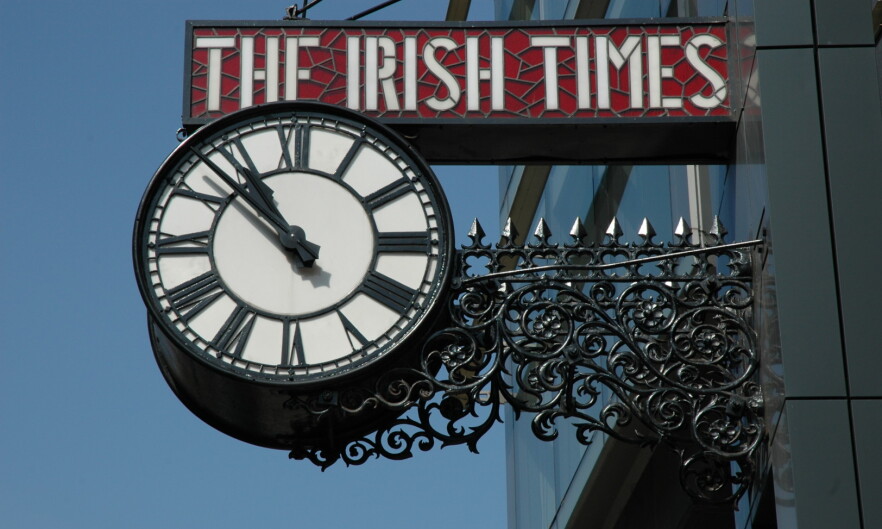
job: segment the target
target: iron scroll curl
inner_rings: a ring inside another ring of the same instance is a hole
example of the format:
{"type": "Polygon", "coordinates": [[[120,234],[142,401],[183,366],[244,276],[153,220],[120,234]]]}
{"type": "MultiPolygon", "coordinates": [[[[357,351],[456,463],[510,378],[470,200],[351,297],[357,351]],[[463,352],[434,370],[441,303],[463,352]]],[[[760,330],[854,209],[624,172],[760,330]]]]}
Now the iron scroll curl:
{"type": "Polygon", "coordinates": [[[618,440],[646,445],[668,443],[680,456],[680,479],[686,492],[701,501],[737,501],[751,483],[764,434],[762,393],[755,377],[760,358],[752,323],[752,259],[761,240],[726,244],[726,231],[717,218],[701,243],[692,242],[692,231],[682,218],[670,243],[656,243],[651,225],[644,219],[637,243],[623,243],[617,220],[613,220],[601,245],[584,243],[585,229],[576,218],[569,243],[555,244],[543,219],[534,232],[535,242],[519,243],[513,224],[507,223],[499,243],[491,248],[477,219],[469,232],[470,243],[457,251],[453,283],[446,301],[450,322],[423,341],[416,367],[391,369],[367,386],[329,402],[297,402],[321,421],[371,408],[403,411],[402,415],[359,438],[294,448],[289,457],[308,460],[325,468],[338,461],[357,466],[373,458],[403,459],[434,447],[462,444],[477,453],[477,442],[501,417],[502,405],[511,405],[516,417],[529,415],[535,437],[548,441],[558,438],[560,420],[570,422],[580,443],[591,444],[597,432],[618,440]]]}

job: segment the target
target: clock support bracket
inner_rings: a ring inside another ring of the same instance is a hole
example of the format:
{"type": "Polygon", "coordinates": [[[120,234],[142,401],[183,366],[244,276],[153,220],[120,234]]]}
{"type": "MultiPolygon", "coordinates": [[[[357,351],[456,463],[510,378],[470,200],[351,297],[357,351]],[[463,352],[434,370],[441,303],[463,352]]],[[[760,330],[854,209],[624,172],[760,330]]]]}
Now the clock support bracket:
{"type": "Polygon", "coordinates": [[[584,444],[619,441],[671,447],[680,456],[680,479],[685,491],[701,501],[736,501],[751,484],[765,436],[762,394],[757,379],[759,355],[752,322],[754,261],[762,255],[763,240],[725,243],[726,230],[717,218],[709,232],[695,236],[682,218],[670,243],[656,243],[653,227],[645,219],[638,233],[639,242],[624,243],[618,222],[614,219],[600,243],[585,242],[586,230],[577,218],[565,244],[552,243],[546,221],[540,220],[531,242],[522,241],[510,220],[494,248],[484,242],[485,234],[476,219],[469,233],[470,243],[457,252],[447,309],[450,323],[426,337],[421,344],[419,368],[391,369],[362,387],[308,397],[292,395],[287,406],[308,411],[318,422],[371,409],[402,410],[402,414],[363,437],[294,448],[289,456],[326,467],[339,460],[356,465],[375,457],[405,459],[415,450],[463,443],[476,452],[478,440],[500,419],[503,405],[509,405],[515,417],[530,417],[533,435],[549,441],[564,433],[584,444]]]}

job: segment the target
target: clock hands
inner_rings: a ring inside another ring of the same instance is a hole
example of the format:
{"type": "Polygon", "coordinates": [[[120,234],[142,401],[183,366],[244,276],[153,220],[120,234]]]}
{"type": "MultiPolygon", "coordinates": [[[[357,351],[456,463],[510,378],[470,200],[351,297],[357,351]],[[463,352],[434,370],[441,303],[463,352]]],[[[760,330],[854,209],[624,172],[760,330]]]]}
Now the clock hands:
{"type": "Polygon", "coordinates": [[[287,232],[283,233],[279,233],[281,243],[286,249],[294,251],[298,258],[305,267],[312,267],[319,254],[320,246],[310,242],[306,239],[304,230],[298,226],[290,225],[287,232]]]}
{"type": "Polygon", "coordinates": [[[251,203],[264,215],[274,222],[281,229],[277,230],[282,246],[289,250],[293,251],[303,266],[312,267],[319,254],[320,247],[306,239],[304,230],[298,226],[288,224],[276,206],[273,197],[273,191],[258,178],[254,176],[251,170],[236,163],[235,167],[242,173],[248,186],[245,191],[250,195],[254,194],[259,198],[251,203]]]}
{"type": "Polygon", "coordinates": [[[246,187],[240,184],[205,155],[195,149],[190,150],[227,184],[231,187],[262,216],[270,221],[279,237],[280,242],[285,249],[293,252],[300,264],[305,267],[312,267],[319,255],[320,246],[307,240],[303,229],[298,226],[289,224],[278,209],[273,199],[273,191],[247,168],[243,167],[233,158],[222,151],[237,171],[243,175],[246,182],[246,187]]]}

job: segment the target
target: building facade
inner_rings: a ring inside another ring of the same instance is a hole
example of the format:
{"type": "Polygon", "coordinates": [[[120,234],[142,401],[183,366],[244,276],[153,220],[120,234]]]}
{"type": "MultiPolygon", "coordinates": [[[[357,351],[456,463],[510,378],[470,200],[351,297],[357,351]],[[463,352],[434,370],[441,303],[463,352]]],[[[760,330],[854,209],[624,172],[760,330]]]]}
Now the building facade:
{"type": "Polygon", "coordinates": [[[566,234],[576,216],[583,220],[592,240],[601,241],[612,218],[618,219],[627,240],[633,240],[644,217],[653,222],[660,240],[670,240],[680,216],[687,220],[699,238],[717,215],[729,230],[729,240],[765,239],[763,255],[754,271],[754,319],[761,356],[758,380],[762,384],[767,435],[753,486],[736,505],[710,506],[694,502],[679,488],[677,455],[663,446],[651,449],[625,445],[597,433],[588,447],[578,443],[570,425],[558,424],[560,435],[553,443],[536,440],[527,421],[507,418],[509,529],[566,528],[686,528],[873,529],[882,527],[882,455],[877,447],[882,434],[882,356],[871,325],[879,289],[873,275],[879,251],[873,237],[881,225],[882,113],[879,83],[882,52],[877,39],[882,7],[874,0],[495,0],[498,20],[605,18],[728,17],[730,37],[730,94],[737,118],[735,153],[726,165],[633,165],[513,166],[500,168],[500,219],[511,218],[524,231],[543,217],[554,234],[566,234]]]}

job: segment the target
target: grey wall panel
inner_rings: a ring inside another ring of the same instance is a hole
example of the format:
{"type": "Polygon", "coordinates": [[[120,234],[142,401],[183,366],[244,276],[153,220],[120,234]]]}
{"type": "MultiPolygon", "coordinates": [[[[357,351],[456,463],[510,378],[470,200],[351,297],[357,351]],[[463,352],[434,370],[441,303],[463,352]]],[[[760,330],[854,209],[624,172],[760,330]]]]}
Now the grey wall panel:
{"type": "Polygon", "coordinates": [[[878,284],[873,278],[877,275],[882,252],[874,238],[882,227],[882,128],[882,114],[875,77],[874,49],[867,47],[857,48],[831,48],[818,50],[833,225],[849,383],[852,396],[882,396],[879,374],[882,370],[882,357],[875,328],[870,325],[871,318],[878,310],[878,284]]]}
{"type": "Polygon", "coordinates": [[[882,527],[882,477],[882,452],[879,448],[882,437],[882,400],[855,400],[851,403],[853,416],[855,443],[856,447],[860,488],[860,495],[862,500],[863,520],[865,529],[882,527]]]}
{"type": "Polygon", "coordinates": [[[757,47],[797,46],[813,44],[812,17],[810,1],[805,0],[758,0],[754,2],[757,42],[757,47]]]}
{"type": "Polygon", "coordinates": [[[777,275],[776,283],[783,365],[787,396],[844,396],[846,392],[840,337],[825,176],[813,53],[811,49],[788,49],[784,50],[757,50],[762,109],[764,154],[769,188],[772,246],[777,275]]]}
{"type": "Polygon", "coordinates": [[[752,0],[730,0],[730,13],[732,13],[728,36],[730,43],[730,80],[732,103],[736,109],[748,105],[751,88],[751,75],[755,69],[756,37],[752,0]]]}
{"type": "Polygon", "coordinates": [[[858,503],[847,401],[843,400],[788,400],[786,407],[786,418],[789,437],[796,521],[798,529],[859,529],[858,503]]]}
{"type": "Polygon", "coordinates": [[[874,41],[871,10],[872,6],[869,0],[813,0],[818,45],[872,45],[874,41]]]}

